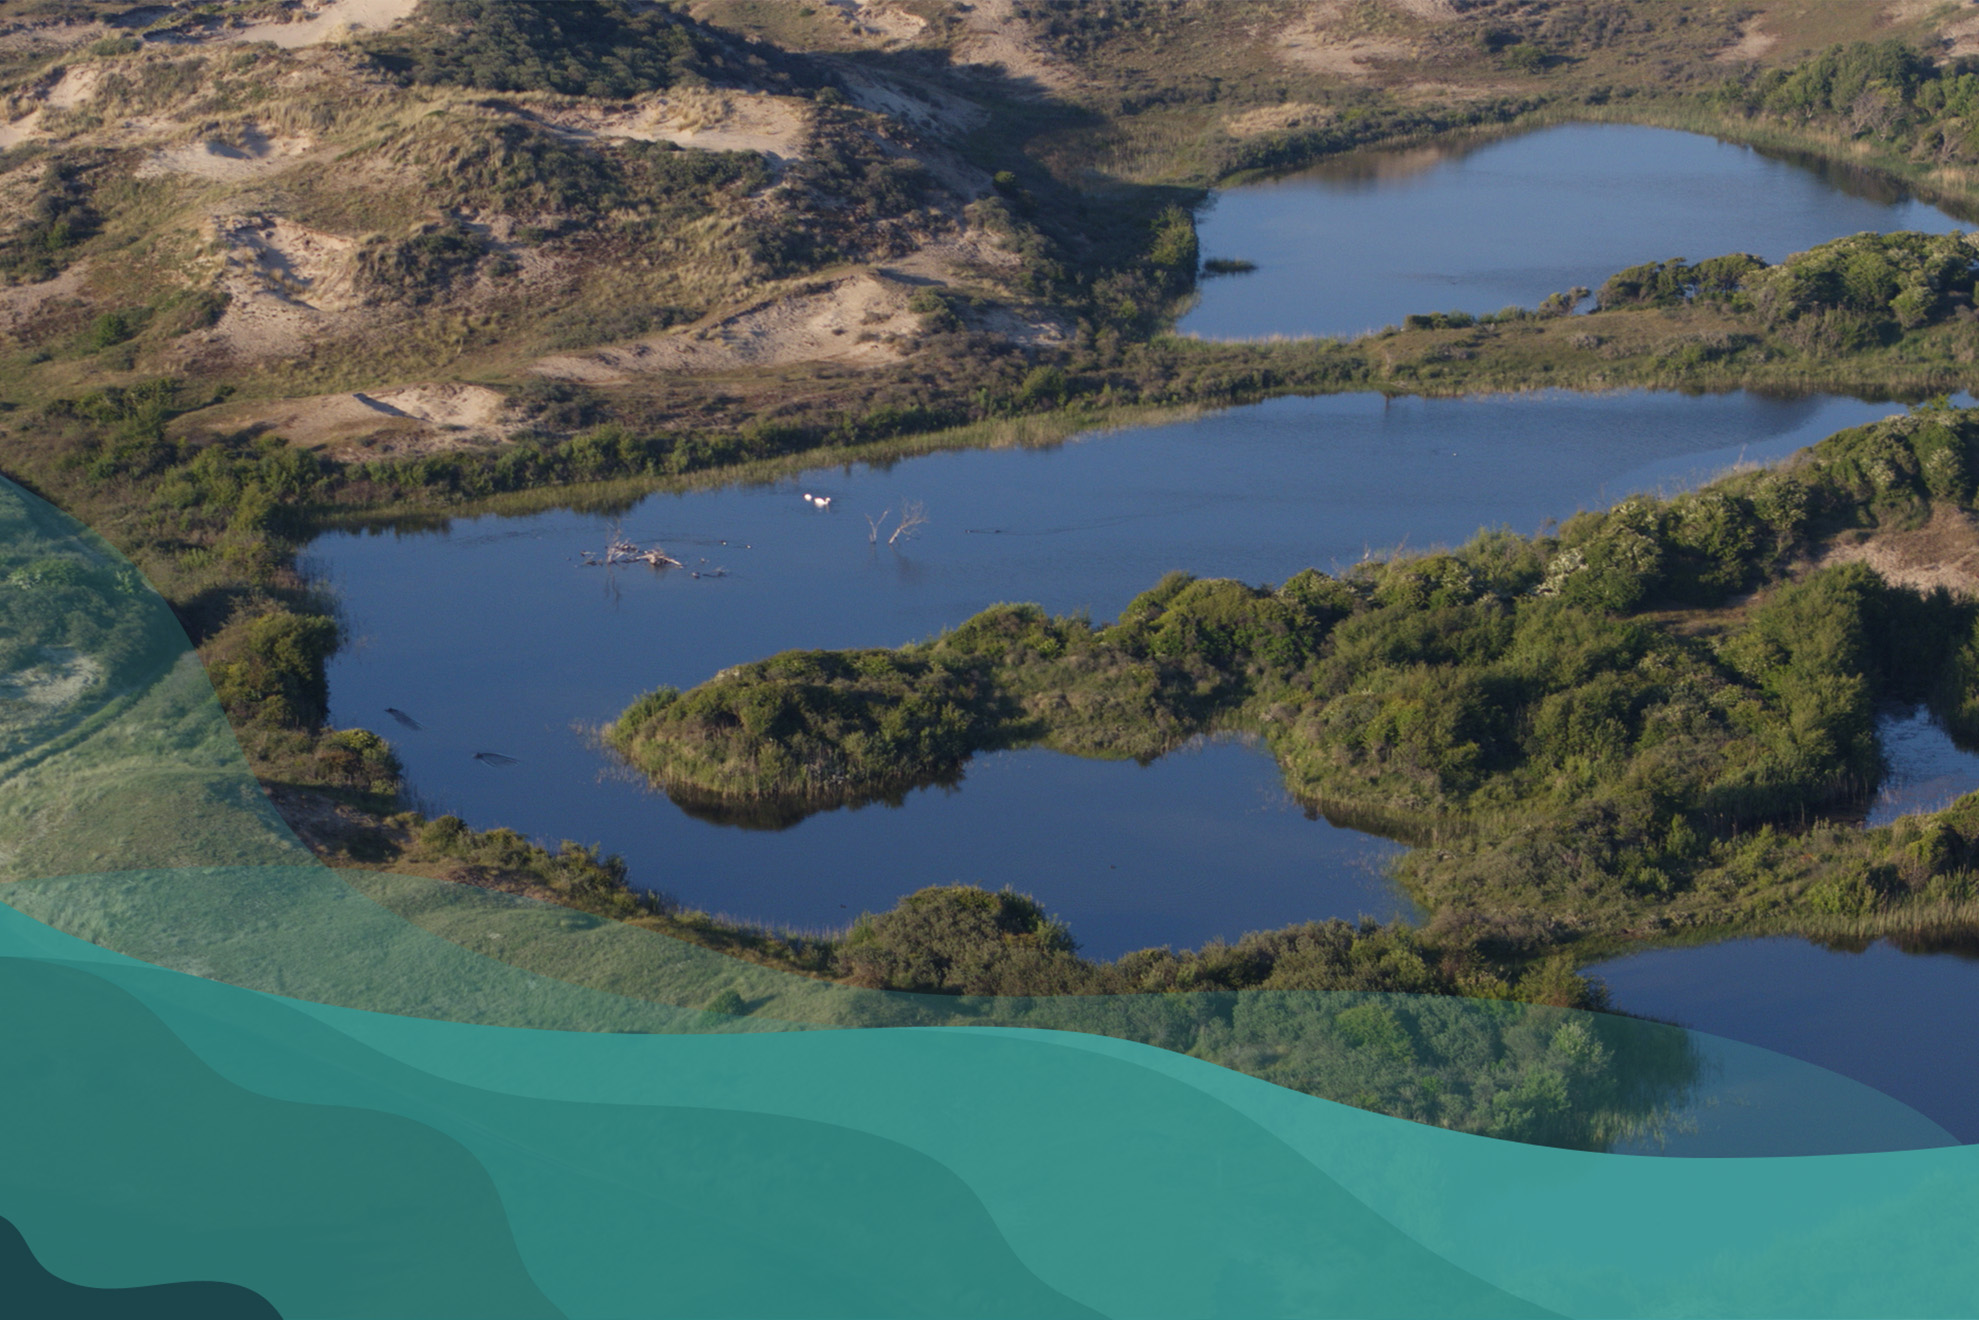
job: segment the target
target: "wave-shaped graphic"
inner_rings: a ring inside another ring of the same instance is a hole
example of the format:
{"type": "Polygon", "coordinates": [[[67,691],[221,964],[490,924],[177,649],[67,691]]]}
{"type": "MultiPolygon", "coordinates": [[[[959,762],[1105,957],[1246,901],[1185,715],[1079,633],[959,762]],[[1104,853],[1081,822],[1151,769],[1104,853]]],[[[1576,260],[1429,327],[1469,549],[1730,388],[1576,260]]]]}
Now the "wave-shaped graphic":
{"type": "Polygon", "coordinates": [[[263,1299],[238,1285],[192,1281],[149,1284],[117,1289],[90,1288],[72,1283],[44,1269],[16,1227],[0,1218],[0,1284],[9,1313],[22,1316],[61,1317],[65,1320],[280,1320],[276,1311],[263,1299]]]}
{"type": "Polygon", "coordinates": [[[332,870],[315,862],[268,807],[169,611],[102,543],[23,492],[0,487],[0,666],[8,685],[0,736],[0,976],[1,1110],[15,1147],[0,1171],[0,1208],[62,1279],[102,1289],[197,1277],[251,1289],[284,1316],[1168,1316],[1963,1315],[1978,1294],[1979,1157],[1920,1115],[1866,1087],[1785,1057],[1649,1022],[1526,1005],[1395,995],[1268,993],[966,1000],[858,990],[732,961],[659,934],[514,897],[404,875],[332,870]],[[1538,1133],[1552,1148],[1437,1127],[1456,1095],[1480,1128],[1538,1133]],[[1640,1158],[1686,1145],[1724,1159],[1640,1158]]]}

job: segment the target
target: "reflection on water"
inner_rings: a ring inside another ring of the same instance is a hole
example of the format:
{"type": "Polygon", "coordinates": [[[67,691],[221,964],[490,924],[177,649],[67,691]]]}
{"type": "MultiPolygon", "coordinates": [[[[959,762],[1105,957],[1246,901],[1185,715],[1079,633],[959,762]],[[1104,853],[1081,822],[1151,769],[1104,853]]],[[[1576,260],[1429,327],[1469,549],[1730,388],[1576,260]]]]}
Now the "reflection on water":
{"type": "Polygon", "coordinates": [[[1878,721],[1877,731],[1886,767],[1885,776],[1866,817],[1867,826],[1887,825],[1902,816],[1939,811],[1958,798],[1979,788],[1979,755],[1959,747],[1923,706],[1903,712],[1887,714],[1878,721]]]}
{"type": "Polygon", "coordinates": [[[1589,969],[1608,983],[1615,1007],[1770,1049],[1832,1070],[1874,1088],[1927,1116],[1963,1142],[1979,1142],[1979,984],[1971,956],[1912,947],[1909,953],[1882,941],[1858,951],[1822,947],[1795,938],[1761,938],[1635,954],[1589,969]]]}
{"type": "Polygon", "coordinates": [[[1389,914],[1395,903],[1349,863],[1386,845],[1259,802],[1282,796],[1273,762],[1245,747],[1216,747],[1144,768],[1029,751],[972,763],[958,791],[910,793],[897,811],[880,805],[745,831],[700,820],[620,775],[585,733],[656,685],[692,686],[726,667],[794,647],[890,646],[928,636],[1002,600],[1026,600],[1107,620],[1170,569],[1274,583],[1306,567],[1348,566],[1371,549],[1456,542],[1497,521],[1521,529],[1644,488],[1681,486],[1739,460],[1767,460],[1894,409],[1844,400],[1629,393],[1422,400],[1361,395],[1282,400],[1165,426],[1093,436],[1053,448],[953,451],[887,467],[820,468],[771,484],[652,496],[621,512],[485,516],[399,533],[336,532],[316,540],[307,558],[339,591],[354,641],[330,666],[333,721],[387,732],[420,796],[484,829],[499,824],[554,842],[567,836],[626,856],[635,883],[671,892],[693,906],[781,924],[830,928],[922,885],[968,878],[1030,890],[1097,953],[1167,942],[1180,946],[1310,919],[1389,914]],[[582,568],[577,553],[601,548],[615,521],[632,541],[666,547],[688,570],[582,568]],[[905,554],[869,543],[865,518],[921,499],[933,520],[905,554]],[[799,497],[804,491],[836,497],[826,512],[799,497]]]}
{"type": "Polygon", "coordinates": [[[1648,261],[1750,252],[1772,261],[1846,234],[1904,229],[1943,232],[1959,227],[1951,215],[1909,197],[1885,176],[1782,157],[1692,134],[1622,125],[1569,125],[1462,149],[1355,153],[1300,174],[1222,191],[1199,226],[1205,257],[1255,261],[1259,271],[1246,279],[1209,281],[1179,329],[1209,338],[1357,334],[1399,322],[1409,313],[1461,310],[1480,315],[1510,305],[1533,307],[1554,291],[1597,286],[1615,271],[1648,261]]]}

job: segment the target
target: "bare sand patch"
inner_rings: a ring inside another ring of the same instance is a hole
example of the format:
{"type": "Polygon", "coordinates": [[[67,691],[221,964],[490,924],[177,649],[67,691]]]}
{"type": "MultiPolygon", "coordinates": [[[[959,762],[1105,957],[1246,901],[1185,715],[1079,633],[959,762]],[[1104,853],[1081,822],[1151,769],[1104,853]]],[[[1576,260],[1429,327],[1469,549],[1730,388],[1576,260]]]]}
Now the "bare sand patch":
{"type": "Polygon", "coordinates": [[[1241,139],[1298,128],[1323,126],[1333,120],[1335,112],[1327,107],[1301,102],[1292,102],[1279,105],[1262,107],[1226,118],[1221,126],[1229,136],[1241,139]]]}
{"type": "Polygon", "coordinates": [[[82,21],[34,22],[23,23],[0,34],[0,51],[47,51],[73,48],[115,34],[107,24],[94,20],[82,21]]]}
{"type": "Polygon", "coordinates": [[[50,303],[58,299],[75,297],[84,286],[86,263],[78,263],[50,279],[39,283],[0,287],[0,333],[12,334],[18,326],[34,317],[50,303]]]}
{"type": "Polygon", "coordinates": [[[1816,561],[1817,567],[1859,562],[1867,564],[1891,584],[1929,592],[1941,586],[1959,596],[1979,599],[1979,518],[1941,505],[1926,526],[1906,531],[1880,531],[1864,539],[1831,545],[1816,561]]]}
{"type": "Polygon", "coordinates": [[[1766,30],[1756,21],[1741,26],[1738,40],[1712,57],[1715,61],[1730,63],[1759,60],[1780,41],[1777,35],[1766,30]]]}
{"type": "Polygon", "coordinates": [[[1450,0],[1388,0],[1392,7],[1424,20],[1432,22],[1446,22],[1458,20],[1462,16],[1450,0]]]}
{"type": "Polygon", "coordinates": [[[295,49],[348,39],[354,32],[380,32],[412,14],[418,0],[312,0],[294,12],[292,21],[260,23],[222,33],[218,39],[228,42],[269,42],[285,48],[295,49]]]}
{"type": "MultiPolygon", "coordinates": [[[[924,328],[921,315],[909,309],[910,299],[924,281],[907,282],[882,271],[861,273],[811,286],[702,323],[629,343],[578,354],[558,354],[539,360],[532,370],[549,377],[594,384],[616,384],[642,375],[706,373],[830,361],[877,367],[899,361],[913,351],[924,328]]],[[[1069,340],[1071,328],[1055,316],[1022,312],[1009,307],[987,306],[962,312],[971,327],[1017,343],[1054,344],[1069,340]]]]}
{"type": "Polygon", "coordinates": [[[1015,80],[1032,82],[1045,91],[1063,91],[1075,85],[1078,77],[1030,37],[1026,20],[1018,15],[1014,0],[979,0],[961,14],[966,31],[952,50],[957,63],[1001,67],[1007,76],[1015,80]]]}
{"type": "Polygon", "coordinates": [[[538,373],[558,378],[603,383],[649,374],[709,372],[817,361],[892,362],[906,355],[900,341],[920,332],[920,317],[907,309],[912,286],[864,272],[759,304],[715,321],[591,353],[551,356],[534,365],[538,373]]]}
{"type": "Polygon", "coordinates": [[[0,737],[44,722],[78,701],[103,678],[104,670],[100,661],[65,647],[43,647],[38,663],[0,676],[0,737]]]}
{"type": "Polygon", "coordinates": [[[188,175],[219,181],[245,181],[280,172],[315,147],[315,140],[306,136],[271,138],[251,127],[235,143],[214,137],[155,150],[134,172],[141,178],[167,174],[188,175]]]}
{"type": "Polygon", "coordinates": [[[926,31],[927,20],[889,0],[826,0],[831,7],[840,13],[857,34],[895,44],[910,42],[926,31]]]}
{"type": "Polygon", "coordinates": [[[197,428],[209,431],[242,431],[279,436],[293,445],[341,458],[396,457],[487,446],[505,440],[515,428],[506,418],[506,398],[494,389],[455,382],[441,382],[273,401],[261,400],[212,408],[197,416],[197,428]]]}
{"type": "Polygon", "coordinates": [[[1391,39],[1342,35],[1339,28],[1350,12],[1345,0],[1322,0],[1279,32],[1275,43],[1280,61],[1315,72],[1353,79],[1364,79],[1373,76],[1371,65],[1413,60],[1418,52],[1409,44],[1391,39]]]}
{"type": "Polygon", "coordinates": [[[72,109],[82,105],[92,98],[103,77],[104,70],[98,65],[80,65],[65,69],[62,75],[45,93],[44,99],[47,106],[58,109],[72,109]]]}
{"type": "Polygon", "coordinates": [[[1894,0],[1884,8],[1883,15],[1886,22],[1894,24],[1905,23],[1928,16],[1934,11],[1943,8],[1948,0],[1894,0]]]}
{"type": "Polygon", "coordinates": [[[70,110],[86,104],[93,96],[103,76],[102,68],[92,65],[82,65],[64,69],[60,74],[38,91],[13,101],[15,108],[30,97],[35,101],[33,108],[6,124],[0,124],[0,149],[7,149],[29,142],[45,140],[54,135],[46,123],[46,111],[51,110],[70,110]]]}
{"type": "Polygon", "coordinates": [[[28,142],[43,140],[51,135],[42,125],[43,111],[38,105],[34,110],[14,121],[0,125],[0,150],[10,149],[28,142]]]}
{"type": "Polygon", "coordinates": [[[876,74],[847,67],[838,73],[852,101],[861,108],[884,114],[902,123],[943,132],[967,132],[988,122],[988,112],[977,104],[921,85],[910,87],[876,74]]]}
{"type": "Polygon", "coordinates": [[[1399,42],[1362,39],[1340,39],[1315,30],[1282,34],[1278,43],[1280,57],[1288,63],[1316,72],[1357,79],[1371,77],[1375,71],[1371,65],[1410,61],[1415,53],[1412,47],[1399,42]]]}
{"type": "Polygon", "coordinates": [[[1949,25],[1942,31],[1941,36],[1947,43],[1947,54],[1955,58],[1979,54],[1979,16],[1949,25]]]}
{"type": "Polygon", "coordinates": [[[799,99],[743,91],[683,89],[605,108],[577,104],[537,110],[537,119],[574,136],[673,142],[684,147],[755,152],[781,159],[801,158],[809,132],[809,104],[799,99]]]}
{"type": "Polygon", "coordinates": [[[886,263],[882,268],[887,273],[909,277],[916,282],[931,281],[944,284],[962,283],[971,275],[994,275],[1014,271],[1022,265],[1022,256],[1004,246],[997,235],[981,228],[966,228],[953,233],[923,242],[909,255],[886,263]]]}
{"type": "Polygon", "coordinates": [[[365,397],[404,416],[442,426],[483,430],[497,429],[506,408],[506,398],[498,391],[486,387],[452,382],[404,386],[376,392],[365,397]]]}
{"type": "Polygon", "coordinates": [[[342,324],[359,303],[354,285],[356,240],[313,230],[280,216],[252,215],[215,220],[214,237],[226,254],[220,285],[229,296],[228,308],[208,338],[238,356],[251,359],[295,353],[313,336],[342,324]]]}

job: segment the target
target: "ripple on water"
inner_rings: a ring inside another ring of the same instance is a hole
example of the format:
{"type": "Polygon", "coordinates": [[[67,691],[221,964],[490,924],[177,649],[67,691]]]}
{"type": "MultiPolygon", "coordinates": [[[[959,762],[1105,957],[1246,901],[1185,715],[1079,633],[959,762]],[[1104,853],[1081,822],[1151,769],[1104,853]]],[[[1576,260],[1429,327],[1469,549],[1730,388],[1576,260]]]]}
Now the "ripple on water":
{"type": "Polygon", "coordinates": [[[1979,789],[1979,754],[1961,747],[1922,705],[1906,711],[1888,713],[1878,720],[1877,731],[1887,771],[1865,819],[1868,826],[1884,826],[1904,816],[1939,811],[1963,795],[1979,789]]]}

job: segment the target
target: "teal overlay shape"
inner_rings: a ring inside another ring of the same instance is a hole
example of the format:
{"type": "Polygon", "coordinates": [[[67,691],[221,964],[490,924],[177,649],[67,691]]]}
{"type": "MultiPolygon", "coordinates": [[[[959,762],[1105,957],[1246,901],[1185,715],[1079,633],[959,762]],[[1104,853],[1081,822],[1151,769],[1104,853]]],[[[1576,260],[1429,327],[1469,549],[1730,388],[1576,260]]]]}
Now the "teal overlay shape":
{"type": "Polygon", "coordinates": [[[1978,1295],[1979,1156],[1890,1098],[1805,1064],[1658,1024],[1523,1005],[1403,996],[1280,993],[981,1000],[861,991],[736,962],[652,932],[435,880],[321,867],[268,808],[170,611],[106,545],[30,496],[0,483],[0,813],[1,1110],[14,1143],[0,1171],[0,1208],[46,1271],[76,1287],[122,1289],[195,1282],[251,1289],[284,1316],[1908,1316],[1969,1314],[1978,1295]],[[1702,1129],[1725,1151],[1855,1150],[1767,1158],[1663,1159],[1702,1129]],[[1556,1143],[1538,1146],[1436,1127],[1438,1113],[1556,1143]]]}

